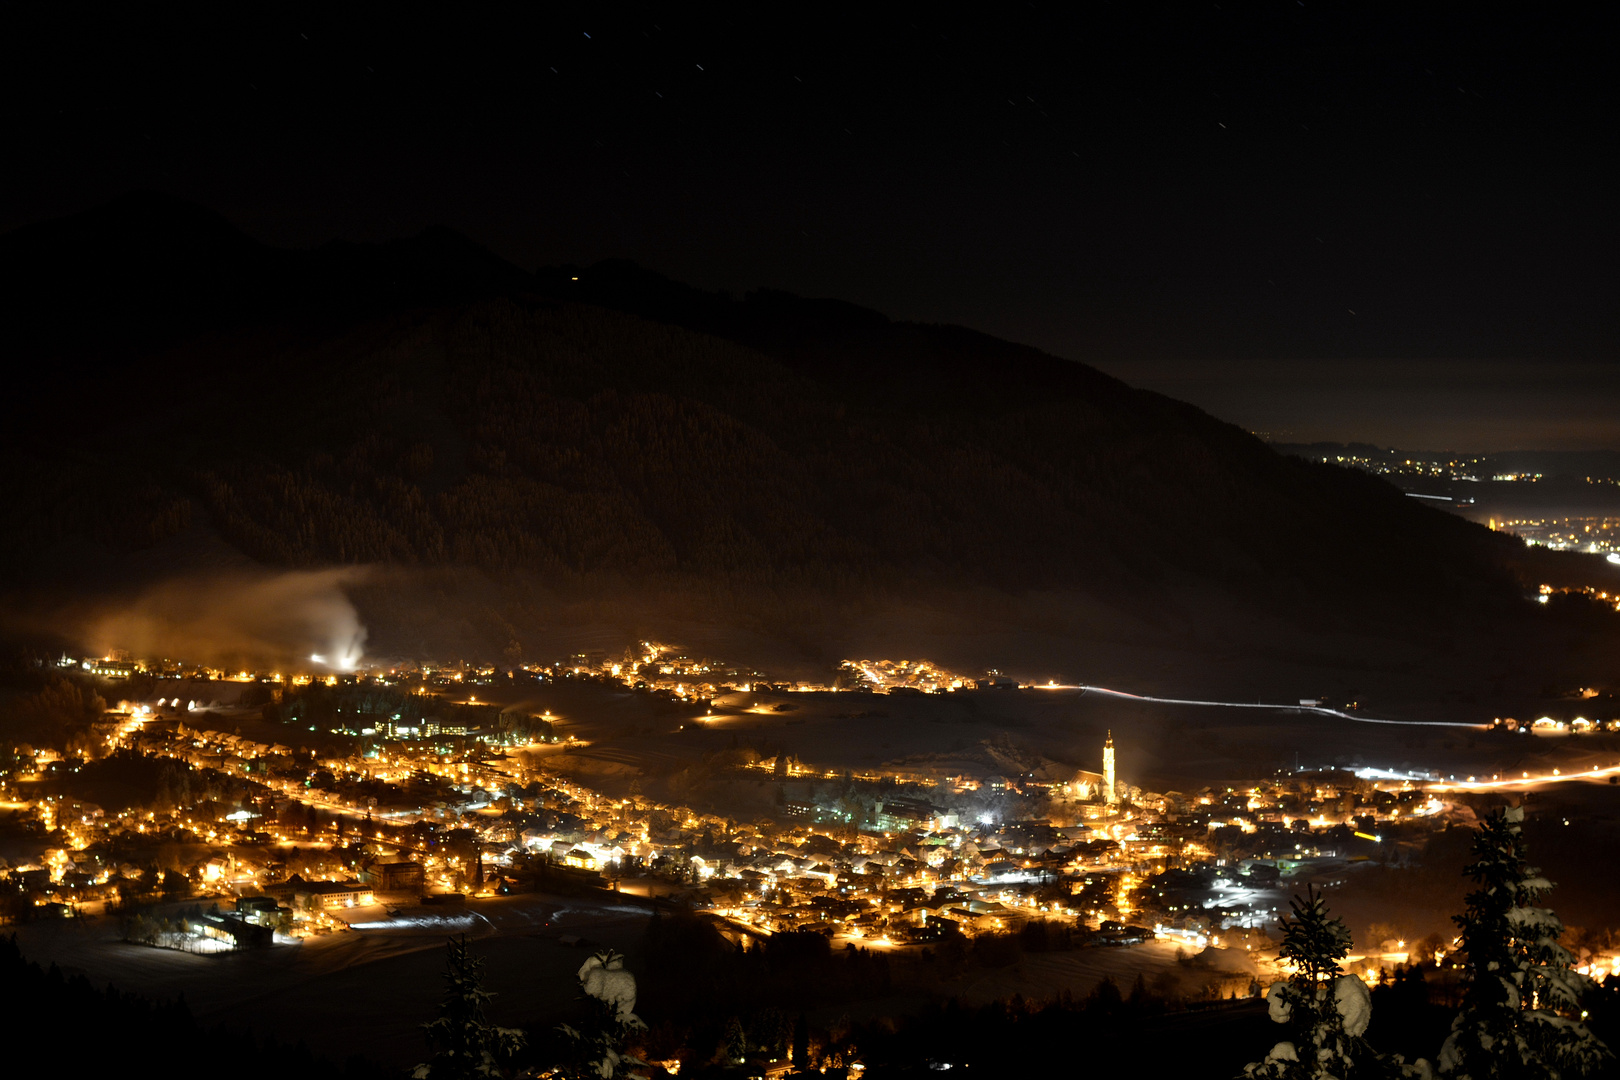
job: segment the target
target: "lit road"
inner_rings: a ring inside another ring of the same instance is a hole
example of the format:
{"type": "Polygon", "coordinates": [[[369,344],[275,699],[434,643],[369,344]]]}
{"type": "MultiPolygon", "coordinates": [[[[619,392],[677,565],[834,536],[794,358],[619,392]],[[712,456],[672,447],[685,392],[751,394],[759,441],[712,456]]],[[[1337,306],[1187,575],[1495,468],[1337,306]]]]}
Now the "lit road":
{"type": "Polygon", "coordinates": [[[1133,694],[1102,687],[1082,685],[1066,685],[1050,683],[1037,685],[1032,689],[1079,690],[1082,695],[1090,694],[1126,700],[1160,704],[1308,713],[1370,724],[1476,729],[1483,729],[1490,725],[1437,721],[1411,721],[1382,719],[1316,706],[1176,699],[1133,694]]]}
{"type": "Polygon", "coordinates": [[[1518,777],[1503,779],[1494,777],[1490,780],[1480,780],[1454,781],[1429,785],[1431,790],[1440,792],[1455,791],[1521,790],[1531,787],[1559,783],[1604,781],[1620,776],[1620,764],[1583,770],[1565,771],[1560,769],[1539,773],[1523,773],[1518,777]]]}

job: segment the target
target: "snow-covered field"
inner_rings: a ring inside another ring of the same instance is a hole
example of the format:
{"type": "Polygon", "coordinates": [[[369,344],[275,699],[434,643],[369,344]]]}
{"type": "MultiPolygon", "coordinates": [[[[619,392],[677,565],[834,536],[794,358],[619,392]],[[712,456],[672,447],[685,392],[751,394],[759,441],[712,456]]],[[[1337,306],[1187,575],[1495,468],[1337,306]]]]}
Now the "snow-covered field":
{"type": "Polygon", "coordinates": [[[560,943],[564,934],[610,946],[634,957],[650,914],[646,906],[571,898],[523,896],[476,901],[464,911],[413,908],[391,918],[381,906],[348,911],[357,929],[267,949],[201,956],[119,942],[115,918],[43,922],[18,927],[18,941],[26,956],[44,965],[54,961],[68,974],[84,973],[97,987],[108,984],[160,998],[183,996],[203,1023],[221,1022],[308,1043],[314,1052],[339,1060],[358,1052],[386,1064],[410,1063],[424,1052],[419,1024],[433,1017],[444,961],[443,943],[450,934],[467,933],[486,962],[487,986],[497,994],[491,1010],[495,1021],[514,1024],[559,1011],[576,993],[575,975],[586,949],[560,943]]]}

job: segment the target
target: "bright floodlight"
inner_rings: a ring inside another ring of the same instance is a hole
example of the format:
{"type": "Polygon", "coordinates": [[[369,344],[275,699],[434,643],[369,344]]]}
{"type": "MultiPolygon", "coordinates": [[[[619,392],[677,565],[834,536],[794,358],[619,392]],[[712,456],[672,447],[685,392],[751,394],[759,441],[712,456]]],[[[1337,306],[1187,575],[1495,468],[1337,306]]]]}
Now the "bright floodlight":
{"type": "Polygon", "coordinates": [[[310,660],[315,663],[324,663],[324,657],[318,654],[311,654],[310,660]]]}

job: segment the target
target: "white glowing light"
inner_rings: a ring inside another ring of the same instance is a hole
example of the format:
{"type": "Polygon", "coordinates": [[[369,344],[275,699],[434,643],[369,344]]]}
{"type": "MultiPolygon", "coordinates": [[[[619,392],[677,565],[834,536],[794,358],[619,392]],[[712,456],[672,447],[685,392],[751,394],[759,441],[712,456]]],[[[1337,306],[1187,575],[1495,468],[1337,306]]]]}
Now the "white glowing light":
{"type": "Polygon", "coordinates": [[[312,662],[338,671],[349,672],[356,670],[363,655],[362,647],[366,634],[364,630],[358,630],[348,636],[347,640],[333,641],[334,649],[327,654],[312,654],[310,658],[312,662]]]}

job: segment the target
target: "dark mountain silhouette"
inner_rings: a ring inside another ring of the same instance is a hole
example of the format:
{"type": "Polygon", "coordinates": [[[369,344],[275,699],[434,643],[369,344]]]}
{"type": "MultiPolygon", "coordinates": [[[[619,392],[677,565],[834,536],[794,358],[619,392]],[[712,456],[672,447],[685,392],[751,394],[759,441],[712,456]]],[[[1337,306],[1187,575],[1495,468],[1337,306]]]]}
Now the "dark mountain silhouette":
{"type": "MultiPolygon", "coordinates": [[[[28,371],[6,409],[3,565],[12,591],[85,579],[87,563],[111,581],[149,553],[203,532],[265,566],[298,568],[351,564],[462,570],[590,597],[704,596],[707,618],[768,621],[790,601],[840,612],[925,597],[971,622],[987,595],[1014,624],[1068,626],[1064,596],[1095,605],[1086,633],[1108,634],[1112,610],[1148,640],[1235,642],[1210,612],[1231,609],[1324,632],[1436,639],[1532,625],[1525,587],[1590,567],[1527,552],[1513,540],[1416,503],[1376,477],[1278,455],[1250,435],[1182,403],[1132,388],[1091,368],[957,327],[899,323],[852,305],[764,291],[738,299],[686,287],[626,263],[525,273],[444,229],[384,245],[331,244],[310,252],[277,250],[248,239],[212,212],[146,194],[0,238],[6,351],[28,371]]],[[[520,616],[490,615],[496,639],[521,636],[520,616]]]]}
{"type": "Polygon", "coordinates": [[[0,323],[8,354],[37,361],[68,357],[83,361],[100,354],[170,343],[179,336],[239,322],[262,305],[282,303],[294,255],[270,249],[242,234],[216,213],[162,196],[139,193],[71,218],[35,224],[0,237],[0,283],[6,299],[0,323]]]}
{"type": "Polygon", "coordinates": [[[158,193],[137,192],[78,216],[31,225],[0,237],[0,283],[7,299],[0,313],[0,337],[12,355],[32,360],[69,359],[94,366],[121,364],[142,351],[173,347],[206,332],[268,326],[328,326],[416,304],[442,303],[532,286],[532,277],[448,229],[430,229],[419,236],[372,245],[334,241],[312,251],[276,250],[248,237],[214,212],[158,193]]]}

